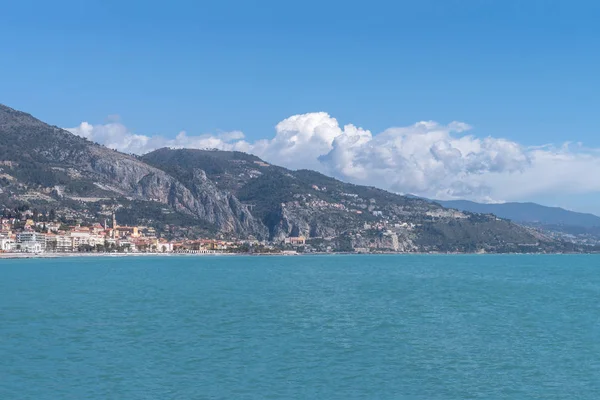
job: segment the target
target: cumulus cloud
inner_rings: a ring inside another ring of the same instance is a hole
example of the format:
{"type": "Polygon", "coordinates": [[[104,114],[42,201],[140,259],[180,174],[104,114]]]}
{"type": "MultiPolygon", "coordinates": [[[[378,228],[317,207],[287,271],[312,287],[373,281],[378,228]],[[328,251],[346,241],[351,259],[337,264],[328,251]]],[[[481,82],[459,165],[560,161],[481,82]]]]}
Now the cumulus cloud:
{"type": "Polygon", "coordinates": [[[106,124],[92,125],[87,122],[82,122],[79,126],[65,129],[74,134],[104,145],[108,147],[125,153],[144,154],[159,148],[167,147],[176,148],[196,148],[200,149],[213,148],[217,148],[223,150],[236,150],[245,151],[249,150],[249,145],[243,141],[244,137],[243,132],[239,131],[224,132],[216,135],[210,134],[190,136],[184,131],[179,132],[173,139],[169,139],[162,136],[150,136],[135,134],[129,131],[126,126],[119,122],[110,122],[106,124]]]}
{"type": "Polygon", "coordinates": [[[470,134],[471,126],[463,122],[455,121],[445,125],[432,121],[423,121],[407,127],[393,127],[376,134],[351,124],[341,126],[336,119],[324,112],[318,112],[292,116],[278,123],[273,138],[249,142],[240,131],[192,136],[182,132],[172,139],[161,136],[149,136],[132,133],[117,119],[102,125],[92,125],[86,122],[68,130],[75,134],[124,152],[142,154],[161,147],[182,148],[211,148],[243,151],[255,154],[269,162],[295,169],[305,168],[314,169],[349,182],[375,186],[400,193],[409,193],[440,199],[464,198],[480,201],[518,200],[557,192],[576,193],[600,192],[600,179],[590,172],[600,168],[600,149],[585,149],[581,144],[548,145],[525,147],[514,141],[492,137],[480,138],[470,134]]]}

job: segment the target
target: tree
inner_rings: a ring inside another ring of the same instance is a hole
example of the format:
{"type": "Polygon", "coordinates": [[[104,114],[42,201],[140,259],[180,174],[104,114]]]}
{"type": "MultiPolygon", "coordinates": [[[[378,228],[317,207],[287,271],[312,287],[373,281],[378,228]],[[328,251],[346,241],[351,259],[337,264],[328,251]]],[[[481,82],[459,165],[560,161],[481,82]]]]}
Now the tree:
{"type": "Polygon", "coordinates": [[[51,242],[47,242],[46,249],[46,250],[51,251],[56,251],[57,246],[57,242],[55,241],[49,241],[51,242]]]}
{"type": "Polygon", "coordinates": [[[91,252],[93,248],[91,245],[87,244],[83,244],[79,246],[78,249],[79,252],[91,252]]]}

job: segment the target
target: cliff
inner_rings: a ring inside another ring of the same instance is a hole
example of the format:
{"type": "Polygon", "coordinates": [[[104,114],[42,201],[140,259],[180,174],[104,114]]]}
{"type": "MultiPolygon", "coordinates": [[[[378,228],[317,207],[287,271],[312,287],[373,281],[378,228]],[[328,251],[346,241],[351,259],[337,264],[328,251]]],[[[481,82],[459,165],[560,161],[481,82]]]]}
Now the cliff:
{"type": "Polygon", "coordinates": [[[25,113],[0,105],[0,160],[4,162],[3,173],[21,186],[12,188],[17,196],[23,189],[43,190],[51,187],[60,197],[73,198],[113,198],[124,197],[136,200],[153,201],[167,205],[178,211],[215,225],[219,231],[244,235],[265,236],[266,231],[263,225],[230,193],[219,189],[207,179],[203,171],[196,171],[192,179],[184,184],[167,173],[144,162],[133,156],[120,153],[91,142],[59,128],[44,123],[25,113]]]}

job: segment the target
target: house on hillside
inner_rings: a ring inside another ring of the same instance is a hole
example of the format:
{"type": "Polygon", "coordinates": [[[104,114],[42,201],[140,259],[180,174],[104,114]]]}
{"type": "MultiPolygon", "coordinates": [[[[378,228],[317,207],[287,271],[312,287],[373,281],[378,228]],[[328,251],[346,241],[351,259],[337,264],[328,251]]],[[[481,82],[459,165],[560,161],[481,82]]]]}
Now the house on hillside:
{"type": "Polygon", "coordinates": [[[296,237],[289,237],[284,239],[284,243],[286,244],[295,245],[304,245],[306,241],[305,237],[303,236],[300,236],[296,237]]]}

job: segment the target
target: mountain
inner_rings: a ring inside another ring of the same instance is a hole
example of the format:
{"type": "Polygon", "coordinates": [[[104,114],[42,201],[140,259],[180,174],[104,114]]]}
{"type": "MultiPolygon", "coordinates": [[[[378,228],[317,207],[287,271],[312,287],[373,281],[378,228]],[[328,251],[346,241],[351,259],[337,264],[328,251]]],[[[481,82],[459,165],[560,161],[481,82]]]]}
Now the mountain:
{"type": "Polygon", "coordinates": [[[336,238],[340,241],[351,242],[353,247],[363,247],[376,246],[389,249],[432,251],[473,251],[479,249],[494,251],[513,251],[536,248],[544,238],[529,230],[493,216],[452,211],[422,199],[400,196],[380,189],[345,183],[314,171],[304,170],[293,171],[269,164],[258,158],[244,153],[185,149],[171,149],[163,148],[142,156],[141,160],[172,175],[183,182],[188,181],[193,170],[202,169],[219,189],[230,192],[252,210],[253,215],[262,221],[268,229],[270,238],[277,241],[286,237],[302,235],[311,238],[336,238]]]}
{"type": "Polygon", "coordinates": [[[26,205],[45,212],[51,209],[65,221],[97,221],[107,217],[117,208],[117,219],[122,223],[152,225],[161,235],[180,238],[214,235],[242,238],[252,237],[279,242],[290,236],[305,236],[315,249],[351,250],[361,248],[397,251],[491,251],[495,252],[530,251],[579,251],[584,249],[549,237],[534,230],[491,215],[451,210],[426,200],[401,196],[376,188],[348,184],[314,171],[304,170],[294,171],[270,164],[255,156],[239,152],[183,149],[160,149],[140,157],[120,153],[40,121],[28,114],[0,105],[0,203],[5,210],[26,205]]]}
{"type": "Polygon", "coordinates": [[[464,200],[434,201],[445,207],[470,212],[490,214],[524,225],[538,228],[548,232],[555,233],[569,240],[574,240],[586,243],[600,243],[600,217],[592,214],[571,211],[556,207],[549,207],[534,203],[522,203],[514,202],[494,204],[483,204],[464,200]]]}
{"type": "Polygon", "coordinates": [[[202,171],[193,171],[185,184],[163,171],[147,164],[135,157],[117,152],[84,139],[57,127],[46,124],[25,113],[0,105],[0,164],[2,164],[3,192],[14,200],[38,198],[50,201],[63,200],[88,200],[124,198],[130,201],[151,201],[169,206],[176,211],[214,226],[216,230],[238,234],[264,236],[266,232],[263,225],[231,194],[220,190],[210,181],[202,171]]]}
{"type": "Polygon", "coordinates": [[[515,202],[492,204],[484,204],[463,200],[458,200],[444,201],[434,200],[438,203],[445,207],[466,211],[481,213],[493,214],[516,222],[545,225],[557,225],[578,226],[587,228],[600,227],[600,217],[592,214],[575,212],[556,207],[549,207],[534,203],[521,203],[515,202]]]}

